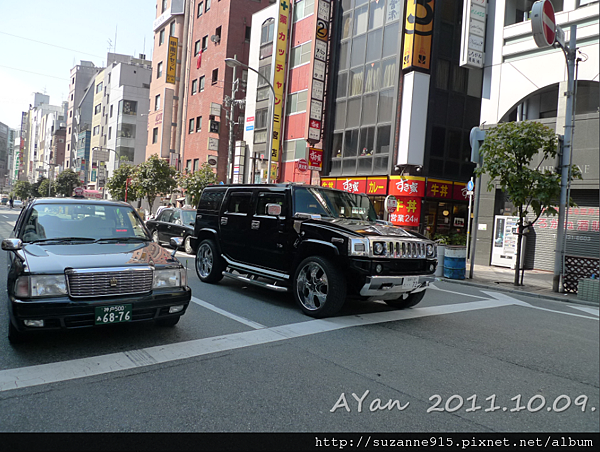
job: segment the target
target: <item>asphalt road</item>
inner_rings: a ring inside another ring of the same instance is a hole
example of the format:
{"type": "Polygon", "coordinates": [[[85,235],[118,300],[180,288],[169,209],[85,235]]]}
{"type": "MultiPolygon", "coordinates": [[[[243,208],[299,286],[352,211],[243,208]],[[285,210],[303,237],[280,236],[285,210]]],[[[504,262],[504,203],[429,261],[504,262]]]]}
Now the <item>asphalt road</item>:
{"type": "MultiPolygon", "coordinates": [[[[48,334],[14,348],[7,341],[6,291],[0,297],[0,432],[492,432],[599,432],[599,350],[598,309],[438,282],[416,308],[398,312],[379,302],[347,302],[338,317],[317,321],[303,315],[290,297],[225,279],[218,285],[202,284],[197,278],[192,257],[178,253],[182,261],[188,262],[188,277],[195,301],[175,328],[160,328],[150,324],[115,325],[101,328],[48,334]]],[[[18,213],[0,207],[0,237],[8,237],[18,213]]],[[[0,267],[0,284],[5,285],[6,265],[0,267]]]]}

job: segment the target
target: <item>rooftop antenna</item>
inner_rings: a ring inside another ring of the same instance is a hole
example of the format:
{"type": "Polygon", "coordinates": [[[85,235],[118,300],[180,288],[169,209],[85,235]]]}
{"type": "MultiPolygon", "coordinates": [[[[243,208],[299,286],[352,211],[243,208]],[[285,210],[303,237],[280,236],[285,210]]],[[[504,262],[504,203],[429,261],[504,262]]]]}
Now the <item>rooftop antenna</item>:
{"type": "Polygon", "coordinates": [[[115,54],[116,53],[116,49],[117,35],[117,24],[115,27],[115,37],[114,46],[113,50],[115,54]]]}
{"type": "Polygon", "coordinates": [[[107,38],[108,47],[108,51],[110,54],[112,46],[112,42],[110,38],[108,40],[107,38]]]}

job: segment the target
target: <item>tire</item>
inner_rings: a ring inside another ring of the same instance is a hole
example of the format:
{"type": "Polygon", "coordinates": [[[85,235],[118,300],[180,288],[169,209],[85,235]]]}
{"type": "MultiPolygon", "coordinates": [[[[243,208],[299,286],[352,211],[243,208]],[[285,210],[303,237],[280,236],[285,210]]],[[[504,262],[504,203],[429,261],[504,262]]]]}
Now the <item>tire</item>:
{"type": "Polygon", "coordinates": [[[19,344],[27,341],[27,335],[18,331],[17,330],[9,318],[8,335],[8,339],[11,344],[19,344]]]}
{"type": "Polygon", "coordinates": [[[293,293],[295,301],[306,315],[316,318],[321,318],[335,315],[344,304],[346,296],[346,282],[343,273],[328,259],[318,256],[312,256],[305,259],[299,264],[294,273],[293,286],[293,293]]]}
{"type": "Polygon", "coordinates": [[[194,254],[193,249],[191,243],[191,236],[188,235],[184,240],[183,246],[186,253],[192,255],[194,254]]]}
{"type": "Polygon", "coordinates": [[[179,321],[181,317],[182,316],[178,316],[176,317],[171,317],[167,318],[159,319],[156,320],[156,325],[162,327],[174,327],[179,321]]]}
{"type": "Polygon", "coordinates": [[[200,243],[196,254],[195,265],[197,275],[202,282],[211,283],[218,283],[223,277],[223,272],[226,266],[224,261],[218,252],[214,240],[206,239],[200,243]]]}
{"type": "Polygon", "coordinates": [[[159,238],[158,235],[158,231],[156,230],[155,229],[152,233],[152,240],[156,243],[160,244],[159,238]]]}
{"type": "Polygon", "coordinates": [[[394,300],[388,300],[384,302],[390,306],[397,309],[404,309],[412,307],[418,304],[422,300],[425,295],[425,290],[415,293],[410,293],[406,298],[400,297],[394,300]]]}

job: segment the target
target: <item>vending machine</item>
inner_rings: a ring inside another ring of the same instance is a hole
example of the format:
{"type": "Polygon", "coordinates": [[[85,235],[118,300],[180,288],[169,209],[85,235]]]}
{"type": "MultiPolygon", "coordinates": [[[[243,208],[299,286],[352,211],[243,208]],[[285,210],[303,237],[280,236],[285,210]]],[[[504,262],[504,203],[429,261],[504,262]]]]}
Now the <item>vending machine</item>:
{"type": "Polygon", "coordinates": [[[495,217],[493,241],[492,252],[491,265],[506,267],[514,269],[516,264],[516,259],[518,234],[518,217],[514,216],[503,216],[497,215],[495,217]]]}

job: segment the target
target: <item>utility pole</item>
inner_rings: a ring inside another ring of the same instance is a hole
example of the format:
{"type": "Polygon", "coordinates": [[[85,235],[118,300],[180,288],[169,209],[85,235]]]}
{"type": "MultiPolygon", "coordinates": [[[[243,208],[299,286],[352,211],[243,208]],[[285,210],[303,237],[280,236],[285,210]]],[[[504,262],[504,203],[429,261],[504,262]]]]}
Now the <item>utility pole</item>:
{"type": "MultiPolygon", "coordinates": [[[[235,107],[237,103],[235,99],[237,88],[236,69],[235,65],[231,68],[233,69],[232,84],[231,98],[229,102],[230,109],[229,112],[229,141],[228,145],[227,168],[227,175],[226,180],[228,185],[231,183],[233,178],[232,176],[233,172],[232,161],[234,149],[234,126],[235,122],[234,119],[234,115],[235,107]]],[[[234,55],[233,59],[237,59],[237,55],[234,55]]]]}

